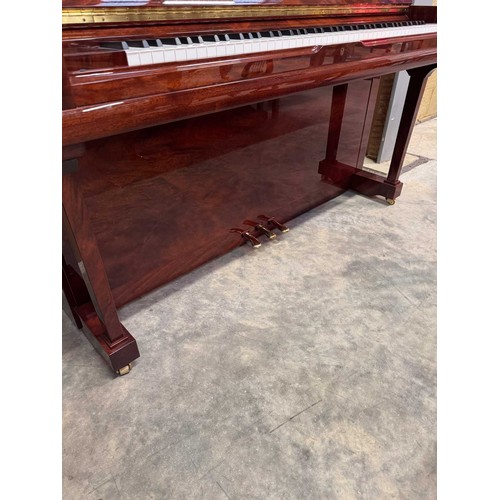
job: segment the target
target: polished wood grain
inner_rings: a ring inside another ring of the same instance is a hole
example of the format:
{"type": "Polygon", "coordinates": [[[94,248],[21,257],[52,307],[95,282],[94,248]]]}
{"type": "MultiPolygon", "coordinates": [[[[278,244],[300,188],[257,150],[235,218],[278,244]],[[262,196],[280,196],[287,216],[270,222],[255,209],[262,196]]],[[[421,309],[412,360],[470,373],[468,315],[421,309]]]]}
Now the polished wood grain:
{"type": "Polygon", "coordinates": [[[101,41],[123,39],[138,39],[174,36],[181,36],[225,33],[239,31],[243,32],[248,31],[279,29],[318,26],[340,25],[340,24],[407,20],[408,16],[400,9],[396,9],[392,12],[382,13],[377,12],[369,13],[355,13],[348,16],[324,16],[319,19],[306,17],[294,18],[275,18],[248,20],[242,19],[237,22],[222,19],[218,19],[200,23],[190,19],[180,22],[151,23],[146,26],[142,24],[128,24],[124,26],[123,23],[89,27],[73,26],[64,28],[62,33],[63,45],[65,51],[71,44],[80,43],[90,47],[95,46],[101,41]]]}
{"type": "Polygon", "coordinates": [[[83,327],[86,334],[108,363],[116,370],[130,363],[140,355],[135,340],[119,321],[114,298],[111,292],[105,269],[93,230],[81,189],[75,181],[74,174],[63,175],[62,201],[63,205],[63,228],[65,236],[71,247],[77,267],[72,269],[63,260],[63,286],[72,314],[78,317],[77,325],[83,327]]]}
{"type": "MultiPolygon", "coordinates": [[[[187,117],[192,117],[234,107],[271,99],[296,92],[320,86],[344,83],[354,79],[375,77],[391,71],[398,71],[436,62],[436,47],[429,47],[421,49],[379,55],[366,59],[321,66],[310,66],[307,71],[298,70],[275,74],[263,74],[258,77],[227,82],[216,85],[188,88],[177,91],[170,91],[132,98],[122,101],[111,101],[108,105],[90,106],[83,106],[63,112],[63,145],[82,142],[152,126],[159,125],[187,117]]],[[[261,56],[261,60],[267,60],[261,56]]]]}
{"type": "Polygon", "coordinates": [[[431,65],[415,68],[409,71],[410,79],[399,128],[387,178],[387,182],[394,185],[399,182],[399,178],[408,146],[411,136],[411,132],[415,123],[420,103],[424,90],[426,81],[431,72],[435,69],[436,65],[431,65]]]}
{"type": "MultiPolygon", "coordinates": [[[[347,86],[335,87],[332,100],[332,111],[330,124],[328,145],[326,157],[319,164],[319,173],[323,175],[323,179],[339,187],[353,190],[368,196],[380,195],[389,200],[395,200],[401,193],[403,185],[399,179],[411,134],[416,118],[420,101],[425,87],[425,82],[431,72],[435,69],[436,64],[416,68],[409,71],[410,79],[408,91],[406,96],[398,132],[388,174],[384,176],[364,171],[360,163],[356,164],[355,160],[347,158],[339,147],[342,136],[347,137],[348,142],[359,140],[362,144],[360,151],[366,152],[366,137],[362,131],[362,135],[342,132],[348,122],[343,116],[350,114],[346,111],[347,93],[347,86]]],[[[362,106],[367,106],[367,117],[373,118],[372,105],[369,97],[362,106]]],[[[353,108],[359,110],[359,104],[353,108]]]]}
{"type": "Polygon", "coordinates": [[[76,178],[83,191],[112,292],[118,307],[162,284],[242,244],[242,237],[229,231],[262,213],[276,215],[283,223],[341,193],[341,189],[323,182],[317,172],[317,164],[323,158],[327,138],[331,95],[331,88],[320,88],[252,106],[247,106],[88,143],[87,152],[76,178]]]}
{"type": "MultiPolygon", "coordinates": [[[[344,5],[348,6],[365,5],[372,5],[379,6],[395,4],[400,5],[411,5],[412,0],[364,0],[361,2],[353,2],[350,0],[263,0],[258,2],[261,6],[274,5],[304,5],[317,6],[344,5]]],[[[140,8],[159,7],[168,9],[174,7],[168,5],[168,0],[154,0],[121,0],[118,6],[125,7],[135,7],[140,8]]],[[[106,8],[110,8],[110,2],[99,0],[62,0],[62,8],[83,8],[91,6],[95,7],[106,8]]],[[[184,4],[195,11],[197,7],[191,3],[187,2],[184,4]]],[[[200,0],[208,6],[215,4],[211,0],[200,0]]],[[[244,8],[246,4],[240,4],[244,8]]],[[[252,5],[248,3],[247,7],[252,5]]]]}
{"type": "Polygon", "coordinates": [[[352,2],[348,0],[288,0],[241,3],[236,1],[229,5],[206,1],[198,5],[188,4],[169,4],[157,0],[153,2],[122,2],[113,5],[109,3],[103,2],[84,4],[69,2],[63,2],[62,21],[64,27],[74,28],[79,25],[98,27],[116,24],[123,25],[145,25],[189,22],[193,20],[204,22],[224,19],[242,21],[249,19],[255,20],[265,18],[279,19],[290,18],[316,18],[330,16],[346,16],[358,14],[370,14],[383,13],[387,15],[399,12],[406,12],[409,4],[409,0],[398,1],[390,0],[368,0],[364,2],[352,2]]]}
{"type": "Polygon", "coordinates": [[[170,63],[135,67],[126,67],[80,69],[69,74],[69,80],[74,98],[78,106],[123,100],[157,94],[217,85],[225,85],[229,83],[252,79],[256,87],[267,78],[280,75],[288,80],[292,80],[298,72],[304,73],[312,67],[322,68],[322,72],[335,71],[337,67],[341,72],[350,72],[353,79],[362,66],[368,66],[373,59],[384,57],[388,65],[393,62],[389,57],[405,55],[407,60],[417,57],[421,51],[436,51],[436,38],[425,38],[393,42],[383,41],[375,47],[362,44],[345,44],[333,46],[311,47],[275,51],[267,53],[193,61],[187,64],[170,63]],[[270,71],[258,73],[248,73],[248,67],[260,62],[271,64],[270,71]]]}
{"type": "Polygon", "coordinates": [[[63,110],[62,114],[63,176],[63,284],[67,310],[114,371],[121,368],[140,356],[136,341],[120,322],[117,308],[246,242],[235,227],[262,241],[261,251],[290,234],[280,233],[277,239],[269,242],[254,223],[264,213],[284,223],[349,189],[372,196],[398,197],[402,189],[399,175],[426,76],[437,62],[436,36],[409,37],[327,47],[316,47],[199,61],[129,68],[123,51],[101,50],[101,41],[166,36],[174,34],[196,34],[386,20],[424,19],[435,23],[435,9],[416,10],[409,0],[367,0],[358,3],[347,0],[292,0],[218,9],[208,4],[197,8],[165,6],[158,0],[120,3],[119,9],[109,8],[109,2],[63,0],[63,15],[75,13],[75,23],[63,24],[63,110]],[[362,170],[362,164],[380,75],[408,69],[412,77],[388,178],[362,170]],[[83,16],[102,12],[102,18],[82,22],[83,16]]]}

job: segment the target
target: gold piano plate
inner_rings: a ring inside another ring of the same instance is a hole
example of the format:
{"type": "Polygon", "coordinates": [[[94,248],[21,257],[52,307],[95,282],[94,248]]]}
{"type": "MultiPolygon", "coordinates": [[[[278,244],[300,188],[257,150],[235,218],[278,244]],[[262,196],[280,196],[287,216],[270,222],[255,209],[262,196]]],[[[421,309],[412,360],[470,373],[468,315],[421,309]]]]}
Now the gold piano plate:
{"type": "Polygon", "coordinates": [[[273,6],[256,5],[212,6],[185,7],[145,8],[132,7],[124,8],[66,8],[62,10],[62,25],[89,24],[139,22],[154,22],[182,20],[211,19],[261,18],[300,17],[322,17],[342,15],[350,15],[376,13],[402,13],[408,8],[408,4],[391,4],[386,6],[374,5],[350,6],[340,5],[308,6],[299,5],[273,6]]]}

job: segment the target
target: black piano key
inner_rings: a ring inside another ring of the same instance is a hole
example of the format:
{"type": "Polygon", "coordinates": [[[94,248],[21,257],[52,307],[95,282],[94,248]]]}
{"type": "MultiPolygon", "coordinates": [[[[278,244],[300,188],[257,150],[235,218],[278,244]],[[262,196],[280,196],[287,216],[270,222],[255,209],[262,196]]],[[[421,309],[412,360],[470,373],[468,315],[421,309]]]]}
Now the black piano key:
{"type": "Polygon", "coordinates": [[[199,38],[201,38],[203,42],[219,42],[220,40],[218,35],[203,35],[199,38]]]}
{"type": "Polygon", "coordinates": [[[177,37],[173,37],[175,38],[161,38],[160,40],[163,45],[181,45],[181,42],[179,38],[177,37]]]}
{"type": "Polygon", "coordinates": [[[100,44],[101,47],[106,48],[122,50],[126,50],[130,47],[160,47],[163,45],[179,45],[194,44],[208,42],[223,42],[233,40],[247,40],[259,38],[273,38],[287,36],[297,36],[309,34],[341,32],[361,30],[421,25],[426,23],[423,21],[392,21],[388,22],[366,23],[317,27],[295,28],[257,32],[235,33],[214,35],[188,36],[157,39],[118,41],[104,42],[100,44]]]}
{"type": "Polygon", "coordinates": [[[182,36],[184,37],[179,37],[179,39],[182,45],[192,44],[192,41],[190,37],[188,37],[182,36]]]}
{"type": "Polygon", "coordinates": [[[103,48],[115,49],[120,50],[127,50],[129,47],[126,41],[111,41],[109,42],[103,42],[99,45],[103,48]]]}
{"type": "Polygon", "coordinates": [[[147,40],[131,40],[127,41],[128,46],[131,47],[149,48],[149,44],[148,44],[147,40]]]}

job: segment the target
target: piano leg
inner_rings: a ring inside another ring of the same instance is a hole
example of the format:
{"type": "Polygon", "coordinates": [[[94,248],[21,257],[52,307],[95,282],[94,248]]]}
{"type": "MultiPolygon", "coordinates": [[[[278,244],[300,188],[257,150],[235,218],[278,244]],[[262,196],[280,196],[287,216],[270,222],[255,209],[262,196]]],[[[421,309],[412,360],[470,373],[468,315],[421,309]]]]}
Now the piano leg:
{"type": "Polygon", "coordinates": [[[429,75],[436,68],[436,64],[412,69],[407,71],[410,77],[409,85],[404,105],[400,124],[391,161],[390,167],[386,181],[386,183],[395,187],[399,182],[399,178],[408,146],[416,119],[426,82],[429,75]]]}
{"type": "Polygon", "coordinates": [[[123,374],[128,372],[131,362],[139,357],[139,353],[136,341],[120,322],[96,239],[91,227],[86,205],[80,190],[71,173],[63,176],[63,228],[77,262],[78,270],[72,270],[64,261],[63,276],[63,287],[67,301],[77,325],[82,327],[83,331],[94,347],[108,363],[115,372],[123,374]]]}
{"type": "MultiPolygon", "coordinates": [[[[342,138],[347,113],[345,108],[346,100],[347,85],[335,87],[332,102],[332,111],[326,158],[320,162],[319,171],[325,181],[345,188],[354,190],[364,195],[371,196],[379,195],[384,196],[389,204],[394,204],[394,199],[400,195],[403,185],[399,180],[402,167],[424,89],[427,78],[436,65],[434,64],[408,70],[410,77],[409,86],[403,109],[402,116],[389,171],[387,177],[362,170],[362,164],[359,159],[364,157],[366,150],[366,144],[362,140],[363,154],[358,157],[358,163],[354,159],[347,162],[339,161],[339,142],[342,138]]],[[[371,122],[371,115],[367,112],[363,128],[363,134],[369,129],[371,122]]],[[[370,110],[370,100],[366,108],[370,110]]]]}

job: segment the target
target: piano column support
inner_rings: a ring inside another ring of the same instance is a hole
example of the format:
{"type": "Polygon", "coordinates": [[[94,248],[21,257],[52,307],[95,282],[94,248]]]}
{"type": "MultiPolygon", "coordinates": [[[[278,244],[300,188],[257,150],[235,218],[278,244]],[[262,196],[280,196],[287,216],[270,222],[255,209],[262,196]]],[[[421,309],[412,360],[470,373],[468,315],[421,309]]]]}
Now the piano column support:
{"type": "Polygon", "coordinates": [[[409,85],[403,109],[401,120],[391,161],[389,171],[386,177],[382,175],[364,171],[359,166],[348,165],[337,160],[339,138],[344,119],[347,85],[335,86],[332,101],[332,110],[326,158],[320,162],[319,171],[323,180],[345,189],[351,189],[364,195],[371,196],[381,195],[385,197],[387,202],[392,205],[401,193],[403,185],[399,180],[399,178],[424,89],[426,81],[431,71],[436,68],[436,63],[408,70],[410,77],[409,85]]]}
{"type": "Polygon", "coordinates": [[[415,68],[407,71],[410,77],[410,79],[399,128],[387,178],[385,182],[395,187],[399,182],[399,178],[403,165],[412,132],[416,119],[428,76],[436,68],[436,64],[432,65],[415,68]]]}
{"type": "Polygon", "coordinates": [[[329,138],[327,143],[326,158],[336,161],[338,152],[340,138],[347,95],[348,88],[348,84],[333,86],[333,88],[330,121],[329,138]]]}
{"type": "Polygon", "coordinates": [[[103,357],[116,373],[123,374],[128,373],[131,362],[139,357],[139,353],[136,341],[120,322],[102,258],[99,251],[97,241],[92,229],[88,212],[82,193],[72,173],[67,173],[62,177],[63,227],[71,245],[74,254],[78,263],[78,274],[73,272],[73,280],[77,285],[71,283],[68,277],[67,269],[63,269],[63,285],[74,316],[78,317],[77,326],[83,326],[83,331],[94,347],[103,357]],[[79,291],[68,298],[68,292],[77,291],[78,283],[86,288],[90,302],[78,303],[80,298],[87,295],[79,291]],[[83,279],[83,284],[79,276],[83,279]]]}

